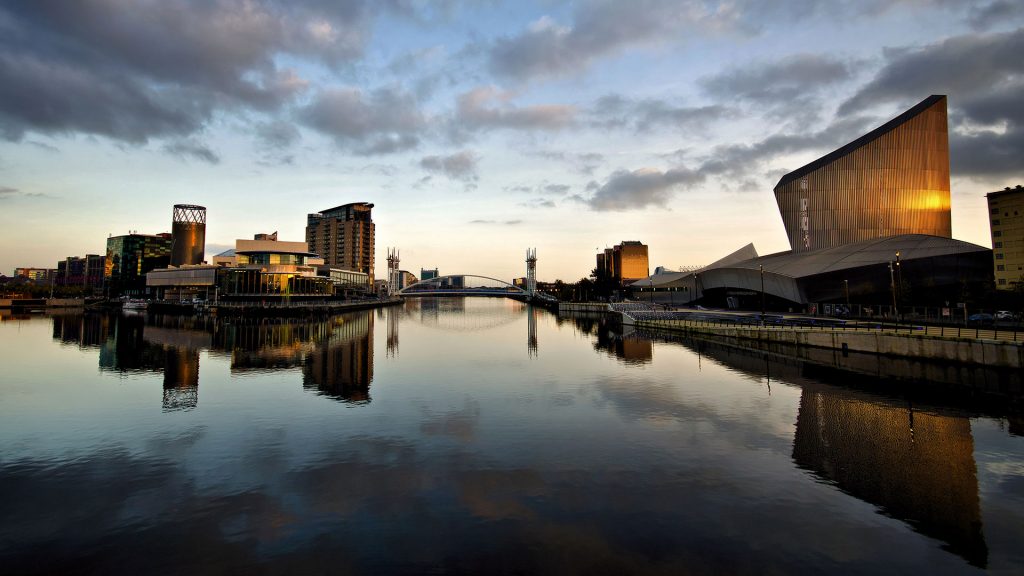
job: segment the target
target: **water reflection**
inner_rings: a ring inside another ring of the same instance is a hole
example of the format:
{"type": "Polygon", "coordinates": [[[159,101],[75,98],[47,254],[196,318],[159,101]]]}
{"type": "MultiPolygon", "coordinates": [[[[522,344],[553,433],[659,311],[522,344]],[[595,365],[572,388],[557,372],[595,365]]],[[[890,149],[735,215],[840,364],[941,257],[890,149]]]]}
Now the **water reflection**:
{"type": "Polygon", "coordinates": [[[341,401],[363,403],[370,401],[369,389],[373,376],[373,315],[368,311],[323,318],[297,319],[235,318],[227,319],[187,316],[84,314],[53,315],[53,339],[85,349],[98,349],[99,369],[129,376],[133,373],[154,372],[163,374],[163,410],[168,411],[193,409],[198,405],[200,352],[206,350],[216,356],[230,357],[230,372],[236,375],[259,374],[277,370],[302,369],[304,389],[341,401]]]}
{"type": "Polygon", "coordinates": [[[601,315],[579,315],[575,316],[559,316],[561,321],[570,321],[578,332],[596,337],[593,343],[594,350],[605,352],[623,362],[627,364],[641,364],[650,363],[653,359],[653,341],[648,337],[639,334],[630,327],[623,327],[601,315]]]}
{"type": "Polygon", "coordinates": [[[879,507],[887,514],[907,522],[921,533],[945,542],[945,548],[961,556],[975,566],[986,567],[988,553],[983,534],[973,440],[969,418],[932,407],[918,407],[865,395],[845,388],[805,382],[802,391],[793,449],[793,459],[798,465],[835,484],[845,492],[879,507]]]}
{"type": "Polygon", "coordinates": [[[374,316],[369,313],[352,316],[345,316],[344,321],[335,325],[328,338],[318,343],[305,357],[303,367],[303,387],[327,397],[346,402],[365,403],[370,402],[369,389],[373,376],[373,341],[372,336],[374,316]]]}
{"type": "Polygon", "coordinates": [[[695,340],[680,343],[728,369],[756,381],[774,380],[802,388],[791,457],[797,465],[853,496],[878,507],[881,512],[907,523],[916,531],[944,542],[944,548],[964,558],[974,566],[986,567],[988,554],[982,527],[977,474],[969,413],[939,404],[891,398],[858,390],[862,386],[887,389],[898,394],[905,389],[894,382],[866,381],[863,376],[794,359],[776,357],[762,352],[695,340]],[[843,382],[845,386],[825,385],[824,381],[843,382]]]}

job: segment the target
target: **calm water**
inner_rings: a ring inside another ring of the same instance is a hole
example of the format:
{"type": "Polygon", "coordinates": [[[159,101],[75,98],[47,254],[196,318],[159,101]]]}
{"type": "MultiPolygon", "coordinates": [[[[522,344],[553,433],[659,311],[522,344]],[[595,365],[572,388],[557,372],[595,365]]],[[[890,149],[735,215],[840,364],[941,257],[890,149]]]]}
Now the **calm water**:
{"type": "Polygon", "coordinates": [[[310,321],[238,321],[73,314],[0,321],[0,572],[131,574],[184,573],[454,573],[625,574],[850,572],[1019,573],[1024,570],[1024,425],[1015,411],[981,407],[973,393],[932,399],[896,386],[724,347],[622,336],[598,321],[562,319],[512,301],[485,299],[423,299],[395,308],[310,321]]]}

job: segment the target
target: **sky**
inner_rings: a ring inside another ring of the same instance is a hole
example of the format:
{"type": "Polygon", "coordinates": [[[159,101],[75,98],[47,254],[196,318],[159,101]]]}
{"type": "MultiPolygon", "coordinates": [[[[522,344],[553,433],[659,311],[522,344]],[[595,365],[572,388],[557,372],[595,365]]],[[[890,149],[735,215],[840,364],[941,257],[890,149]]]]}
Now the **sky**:
{"type": "Polygon", "coordinates": [[[1013,0],[795,0],[538,2],[377,0],[39,0],[0,2],[0,274],[21,266],[55,267],[58,258],[103,252],[109,235],[168,232],[175,203],[207,206],[207,258],[256,233],[277,231],[282,240],[303,241],[307,214],[351,202],[374,202],[377,277],[386,276],[386,248],[399,248],[402,269],[439,268],[442,274],[475,274],[506,279],[525,275],[525,249],[538,249],[538,279],[574,281],[591,273],[596,252],[628,239],[648,244],[651,269],[707,264],[752,241],[761,255],[789,249],[772,190],[780,177],[878,126],[931,94],[948,95],[953,237],[990,247],[984,193],[1024,183],[1024,2],[1013,0]]]}

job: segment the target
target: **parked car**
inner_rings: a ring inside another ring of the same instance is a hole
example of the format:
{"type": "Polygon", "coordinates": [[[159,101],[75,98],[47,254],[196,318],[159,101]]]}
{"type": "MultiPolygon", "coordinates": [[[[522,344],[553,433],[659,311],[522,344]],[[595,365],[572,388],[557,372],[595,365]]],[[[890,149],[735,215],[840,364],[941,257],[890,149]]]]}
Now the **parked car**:
{"type": "Polygon", "coordinates": [[[968,319],[969,322],[984,323],[990,323],[994,320],[994,316],[992,314],[984,313],[976,313],[969,316],[968,319]]]}
{"type": "Polygon", "coordinates": [[[1004,320],[1009,321],[1015,319],[1013,313],[1005,310],[1001,310],[996,312],[994,316],[995,320],[1004,320]]]}

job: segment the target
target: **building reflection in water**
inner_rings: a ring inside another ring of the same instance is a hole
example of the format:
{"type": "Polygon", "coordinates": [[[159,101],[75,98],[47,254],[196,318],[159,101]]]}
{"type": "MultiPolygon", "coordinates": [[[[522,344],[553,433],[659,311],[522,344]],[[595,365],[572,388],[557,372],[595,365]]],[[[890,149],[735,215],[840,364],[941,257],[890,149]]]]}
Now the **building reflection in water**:
{"type": "Polygon", "coordinates": [[[370,401],[369,388],[373,378],[373,337],[374,314],[369,313],[345,316],[344,321],[334,326],[329,338],[317,344],[313,350],[306,355],[303,367],[303,388],[344,402],[359,403],[366,403],[370,401]]]}
{"type": "Polygon", "coordinates": [[[72,314],[53,316],[53,339],[85,349],[98,349],[100,370],[125,375],[138,372],[158,372],[163,374],[162,408],[165,412],[197,408],[201,350],[208,350],[213,354],[230,355],[230,373],[238,375],[286,369],[302,369],[303,387],[331,398],[354,402],[369,402],[369,384],[373,377],[372,314],[367,311],[317,319],[274,319],[258,318],[221,320],[208,317],[146,315],[72,314]]]}
{"type": "Polygon", "coordinates": [[[653,358],[653,342],[650,338],[640,335],[633,331],[631,327],[623,327],[610,322],[604,315],[570,315],[568,316],[559,316],[559,321],[570,320],[578,331],[595,337],[593,344],[595,351],[604,352],[627,364],[643,364],[650,363],[653,358]]]}
{"type": "MultiPolygon", "coordinates": [[[[882,513],[907,523],[917,532],[944,542],[943,548],[982,568],[987,565],[988,552],[983,532],[973,438],[968,414],[937,404],[911,403],[861,389],[872,384],[870,377],[788,358],[707,342],[692,341],[683,344],[692,350],[699,342],[701,355],[754,381],[774,380],[802,387],[792,455],[795,464],[848,494],[878,507],[882,513]]],[[[898,382],[879,380],[874,383],[890,390],[900,390],[898,382]]]]}
{"type": "Polygon", "coordinates": [[[969,418],[914,408],[910,405],[864,395],[839,387],[803,383],[792,458],[797,465],[836,485],[845,492],[880,507],[886,514],[907,522],[921,533],[946,543],[944,548],[961,556],[975,566],[986,567],[987,549],[983,535],[977,477],[969,418]]]}

